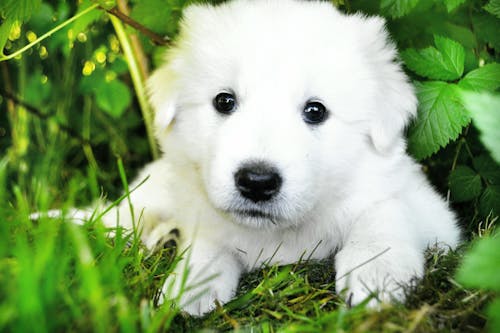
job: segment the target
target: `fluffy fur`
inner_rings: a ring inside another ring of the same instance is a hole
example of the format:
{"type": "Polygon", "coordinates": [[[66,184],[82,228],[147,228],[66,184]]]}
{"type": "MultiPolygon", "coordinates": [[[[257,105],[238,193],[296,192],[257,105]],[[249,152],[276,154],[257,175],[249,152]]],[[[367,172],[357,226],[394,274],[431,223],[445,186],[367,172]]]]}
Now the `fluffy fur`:
{"type": "MultiPolygon", "coordinates": [[[[336,289],[357,304],[375,291],[379,295],[371,303],[403,298],[400,286],[423,274],[424,250],[437,242],[453,247],[460,240],[455,218],[445,202],[430,186],[418,166],[405,152],[404,127],[416,112],[416,100],[413,89],[401,69],[394,45],[389,41],[382,18],[340,14],[330,3],[286,0],[236,1],[217,6],[195,5],[186,9],[176,45],[169,50],[165,62],[150,79],[148,85],[156,115],[157,138],[164,156],[147,166],[138,177],[137,183],[148,177],[147,181],[130,195],[145,243],[151,247],[175,237],[181,251],[187,249],[184,258],[165,282],[164,296],[175,297],[182,293],[179,306],[192,315],[201,315],[214,309],[216,299],[223,305],[234,296],[241,275],[264,262],[284,264],[295,262],[302,256],[320,259],[335,253],[336,289]],[[262,161],[275,167],[284,181],[279,194],[270,201],[256,203],[242,197],[235,186],[234,173],[247,161],[262,161]],[[310,98],[321,100],[329,111],[329,118],[321,125],[306,124],[301,115],[304,104],[310,98]],[[233,91],[238,100],[237,110],[231,115],[220,115],[214,108],[212,100],[220,91],[233,91]],[[181,282],[187,270],[187,283],[181,282]],[[244,214],[251,210],[260,214],[244,214]]],[[[107,223],[115,225],[118,214],[121,226],[129,227],[133,224],[127,201],[115,213],[106,216],[107,223]]]]}

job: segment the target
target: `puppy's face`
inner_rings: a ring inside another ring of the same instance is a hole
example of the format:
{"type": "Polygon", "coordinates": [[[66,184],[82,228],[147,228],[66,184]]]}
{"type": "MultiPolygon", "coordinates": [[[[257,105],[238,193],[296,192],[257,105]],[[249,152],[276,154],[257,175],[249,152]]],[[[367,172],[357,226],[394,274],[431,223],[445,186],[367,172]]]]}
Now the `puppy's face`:
{"type": "Polygon", "coordinates": [[[273,2],[236,2],[219,7],[193,7],[188,10],[178,46],[170,53],[168,63],[155,74],[150,81],[152,100],[157,112],[158,137],[164,149],[181,163],[192,162],[199,170],[204,188],[214,207],[232,217],[235,222],[257,227],[285,227],[313,219],[318,206],[348,194],[350,175],[366,151],[385,153],[398,138],[409,114],[414,111],[414,99],[411,88],[393,61],[394,49],[386,44],[382,21],[343,16],[328,4],[279,1],[273,2]],[[171,119],[175,119],[169,135],[163,135],[162,130],[171,119]]]}

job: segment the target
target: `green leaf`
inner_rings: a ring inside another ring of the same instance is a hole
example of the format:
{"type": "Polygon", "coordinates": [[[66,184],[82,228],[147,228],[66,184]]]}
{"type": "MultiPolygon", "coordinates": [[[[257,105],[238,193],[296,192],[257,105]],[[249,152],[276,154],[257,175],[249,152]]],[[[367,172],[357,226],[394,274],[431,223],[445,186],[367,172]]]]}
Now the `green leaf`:
{"type": "Polygon", "coordinates": [[[482,217],[487,217],[491,212],[495,216],[500,215],[500,185],[489,185],[485,190],[481,196],[479,200],[479,211],[482,217]]]}
{"type": "Polygon", "coordinates": [[[98,3],[101,7],[107,10],[111,9],[116,6],[116,0],[91,0],[95,3],[98,3]]]}
{"type": "Polygon", "coordinates": [[[477,48],[477,42],[475,34],[471,31],[471,27],[467,27],[462,25],[451,22],[446,21],[444,22],[436,23],[435,31],[436,29],[436,34],[440,35],[445,36],[461,44],[466,50],[470,49],[471,54],[473,49],[477,48]]]}
{"type": "Polygon", "coordinates": [[[48,100],[52,91],[52,86],[51,81],[44,77],[40,70],[36,70],[35,72],[30,75],[27,79],[24,95],[24,100],[29,104],[36,107],[41,108],[44,102],[48,100]]]}
{"type": "Polygon", "coordinates": [[[408,68],[421,76],[433,79],[447,79],[454,76],[442,68],[444,67],[442,57],[438,50],[433,47],[429,47],[424,49],[418,50],[412,48],[401,51],[401,57],[408,68]]]}
{"type": "Polygon", "coordinates": [[[482,12],[480,13],[475,13],[472,17],[473,28],[478,38],[483,41],[490,44],[496,51],[500,51],[500,33],[498,33],[499,23],[498,18],[494,16],[487,13],[482,12]]]}
{"type": "Polygon", "coordinates": [[[498,296],[492,303],[488,305],[486,310],[488,317],[487,327],[489,332],[500,332],[500,299],[498,296]]]}
{"type": "Polygon", "coordinates": [[[456,85],[443,82],[427,82],[423,83],[416,83],[417,95],[419,102],[418,115],[416,120],[409,129],[409,150],[415,158],[420,159],[426,158],[448,144],[450,140],[456,139],[461,132],[463,127],[467,125],[470,121],[470,116],[459,101],[457,94],[458,94],[456,85]]]}
{"type": "MultiPolygon", "coordinates": [[[[60,33],[55,33],[49,38],[44,43],[49,51],[49,53],[60,52],[67,57],[70,53],[72,51],[71,47],[71,43],[68,43],[68,31],[70,27],[65,27],[67,28],[62,29],[60,33]]],[[[42,31],[46,29],[48,30],[59,24],[60,24],[69,19],[72,12],[70,6],[65,2],[59,2],[53,13],[50,20],[46,21],[47,27],[41,27],[42,31]]],[[[30,27],[33,21],[37,22],[39,18],[38,12],[30,22],[30,27]]]]}
{"type": "Polygon", "coordinates": [[[149,0],[147,1],[137,1],[131,12],[131,17],[137,20],[146,27],[159,34],[173,34],[177,29],[177,24],[182,12],[182,8],[186,5],[187,2],[183,0],[149,0]]]}
{"type": "Polygon", "coordinates": [[[473,199],[478,197],[481,193],[483,188],[480,175],[470,168],[466,166],[461,165],[456,167],[457,168],[451,172],[449,179],[449,184],[452,197],[454,202],[460,202],[469,201],[473,199]]]}
{"type": "Polygon", "coordinates": [[[54,9],[49,3],[43,2],[34,16],[30,18],[29,24],[29,28],[34,31],[39,32],[47,31],[53,28],[57,24],[57,20],[53,20],[59,15],[54,10],[54,9]]]}
{"type": "Polygon", "coordinates": [[[466,1],[464,0],[445,0],[444,2],[446,6],[448,12],[450,12],[452,11],[458,7],[466,1]]]}
{"type": "Polygon", "coordinates": [[[494,160],[500,163],[500,95],[494,95],[487,93],[481,93],[462,91],[461,93],[461,97],[465,106],[472,116],[474,124],[481,132],[480,139],[485,146],[491,153],[494,160]]]}
{"type": "Polygon", "coordinates": [[[96,98],[96,102],[99,107],[100,108],[111,116],[115,118],[119,118],[130,104],[131,102],[131,96],[128,87],[122,82],[118,80],[112,80],[114,81],[104,83],[100,85],[100,88],[95,90],[94,93],[96,98]]]}
{"type": "Polygon", "coordinates": [[[489,185],[500,185],[500,167],[488,154],[483,154],[474,158],[472,162],[474,167],[474,168],[489,185]]]}
{"type": "MultiPolygon", "coordinates": [[[[71,40],[75,40],[79,33],[86,31],[90,25],[99,20],[103,15],[105,11],[99,10],[95,10],[81,17],[70,26],[74,33],[70,34],[71,40]]],[[[85,0],[80,2],[77,13],[79,13],[83,11],[89,7],[93,5],[93,2],[89,0],[85,0]]]]}
{"type": "Polygon", "coordinates": [[[108,67],[110,70],[119,75],[128,72],[128,65],[126,61],[121,57],[117,57],[114,62],[111,63],[108,67]]]}
{"type": "Polygon", "coordinates": [[[380,7],[383,12],[394,18],[398,18],[406,15],[412,11],[416,7],[420,0],[381,0],[380,7]]]}
{"type": "Polygon", "coordinates": [[[434,42],[437,48],[430,47],[420,50],[412,49],[408,49],[402,52],[401,55],[408,68],[420,75],[431,79],[442,80],[455,80],[461,77],[463,73],[465,56],[464,48],[458,43],[450,39],[438,36],[434,36],[434,42]]]}
{"type": "Polygon", "coordinates": [[[0,16],[7,17],[7,18],[21,21],[25,21],[29,19],[33,11],[35,11],[41,3],[41,0],[2,0],[0,3],[0,16]]]}
{"type": "Polygon", "coordinates": [[[494,15],[498,18],[500,18],[500,0],[490,0],[483,8],[490,13],[494,15]]]}
{"type": "Polygon", "coordinates": [[[443,56],[444,63],[446,64],[446,67],[456,73],[456,78],[462,77],[463,72],[465,52],[463,46],[459,43],[450,39],[443,37],[435,35],[434,37],[434,41],[437,48],[443,56]]]}
{"type": "Polygon", "coordinates": [[[100,85],[105,85],[105,73],[103,70],[97,69],[89,76],[84,76],[81,78],[79,86],[80,90],[83,94],[87,94],[92,93],[97,90],[102,86],[100,85]]]}
{"type": "Polygon", "coordinates": [[[465,257],[462,265],[457,272],[457,280],[467,287],[474,287],[492,290],[495,291],[500,291],[500,265],[497,264],[500,263],[500,237],[492,237],[479,240],[465,257]]]}
{"type": "Polygon", "coordinates": [[[11,18],[6,18],[0,26],[0,56],[4,54],[3,50],[5,46],[9,36],[12,27],[15,23],[17,21],[11,18]]]}
{"type": "Polygon", "coordinates": [[[150,0],[148,1],[141,1],[137,2],[133,9],[131,13],[131,17],[137,20],[140,20],[141,24],[154,31],[158,33],[165,32],[166,24],[165,19],[169,17],[170,13],[169,6],[166,6],[164,0],[150,0]]]}
{"type": "Polygon", "coordinates": [[[107,79],[107,72],[101,69],[97,69],[89,76],[85,76],[81,79],[79,87],[81,94],[92,94],[95,98],[96,104],[102,111],[115,118],[120,118],[128,106],[129,107],[132,99],[129,88],[124,83],[117,79],[111,80],[107,79]]]}
{"type": "Polygon", "coordinates": [[[476,69],[470,72],[459,82],[459,86],[465,89],[474,90],[479,92],[484,91],[493,91],[497,90],[500,86],[500,64],[496,63],[492,63],[476,69]]]}

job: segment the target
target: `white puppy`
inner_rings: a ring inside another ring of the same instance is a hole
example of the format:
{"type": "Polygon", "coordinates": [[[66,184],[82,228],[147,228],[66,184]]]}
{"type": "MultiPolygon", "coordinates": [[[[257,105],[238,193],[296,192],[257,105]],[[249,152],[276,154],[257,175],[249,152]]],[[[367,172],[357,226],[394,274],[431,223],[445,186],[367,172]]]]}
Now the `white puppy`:
{"type": "Polygon", "coordinates": [[[303,256],[320,259],[336,252],[337,292],[345,290],[352,303],[359,303],[373,292],[378,292],[378,300],[403,299],[400,286],[423,274],[425,248],[437,242],[455,246],[460,238],[455,218],[443,200],[431,187],[417,165],[405,152],[404,127],[416,112],[416,100],[413,89],[401,69],[394,45],[389,43],[382,18],[340,14],[330,3],[286,0],[248,1],[240,0],[216,6],[194,5],[185,10],[178,42],[168,52],[165,64],[156,71],[149,81],[152,103],[156,111],[157,138],[164,155],[143,170],[134,186],[148,176],[149,180],[130,195],[135,213],[132,219],[127,201],[105,219],[113,226],[118,218],[121,225],[131,227],[133,218],[140,225],[144,242],[150,247],[174,237],[181,251],[187,249],[183,259],[167,280],[163,290],[166,297],[180,296],[180,307],[194,316],[213,310],[216,300],[224,304],[234,296],[241,275],[265,262],[282,264],[293,263],[303,256]]]}

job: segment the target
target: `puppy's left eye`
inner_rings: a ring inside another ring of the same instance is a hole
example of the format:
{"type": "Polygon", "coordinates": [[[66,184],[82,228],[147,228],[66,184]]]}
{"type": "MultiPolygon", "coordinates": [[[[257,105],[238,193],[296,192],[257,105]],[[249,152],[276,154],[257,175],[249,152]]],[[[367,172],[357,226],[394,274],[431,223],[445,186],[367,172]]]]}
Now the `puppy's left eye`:
{"type": "Polygon", "coordinates": [[[236,106],[236,98],[233,94],[225,92],[222,92],[215,96],[213,100],[213,104],[215,108],[219,113],[226,114],[230,114],[235,110],[236,106]]]}
{"type": "Polygon", "coordinates": [[[310,101],[305,104],[302,114],[304,121],[309,124],[319,124],[325,121],[328,116],[328,112],[325,106],[321,103],[317,101],[310,101]]]}

